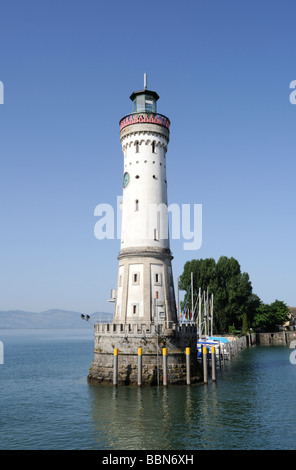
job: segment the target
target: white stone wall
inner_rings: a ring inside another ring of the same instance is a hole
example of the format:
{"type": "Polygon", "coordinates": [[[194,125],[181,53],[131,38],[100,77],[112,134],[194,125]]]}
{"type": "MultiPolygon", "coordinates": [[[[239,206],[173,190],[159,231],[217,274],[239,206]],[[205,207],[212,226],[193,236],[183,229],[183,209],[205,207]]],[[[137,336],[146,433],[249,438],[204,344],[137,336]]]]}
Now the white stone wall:
{"type": "MultiPolygon", "coordinates": [[[[123,200],[121,248],[138,247],[148,247],[146,246],[169,248],[168,230],[166,165],[166,153],[168,140],[165,135],[155,132],[141,131],[126,135],[122,140],[122,148],[124,156],[124,171],[129,173],[129,183],[123,190],[123,200]],[[158,215],[155,209],[160,211],[158,215]]],[[[142,123],[137,126],[141,127],[142,123]]]]}
{"type": "Polygon", "coordinates": [[[129,264],[129,275],[128,292],[129,292],[127,304],[127,319],[136,319],[144,316],[144,302],[143,282],[144,278],[143,273],[143,264],[129,264]]]}
{"type": "Polygon", "coordinates": [[[153,317],[157,323],[164,318],[165,312],[165,306],[164,283],[164,271],[162,262],[158,264],[150,263],[150,272],[151,280],[150,278],[151,294],[151,299],[154,299],[153,306],[153,317]]]}
{"type": "Polygon", "coordinates": [[[121,248],[119,258],[119,268],[114,317],[115,323],[129,323],[138,322],[148,324],[152,322],[166,322],[176,321],[175,300],[172,276],[168,223],[167,199],[166,160],[167,147],[169,140],[169,130],[157,124],[139,123],[124,128],[121,132],[121,139],[123,155],[123,176],[127,171],[129,175],[129,182],[123,189],[121,248]]]}
{"type": "Polygon", "coordinates": [[[117,287],[116,300],[115,308],[114,317],[115,320],[119,320],[121,317],[122,310],[123,294],[123,290],[124,274],[125,274],[124,270],[124,266],[119,266],[118,273],[117,287]]]}

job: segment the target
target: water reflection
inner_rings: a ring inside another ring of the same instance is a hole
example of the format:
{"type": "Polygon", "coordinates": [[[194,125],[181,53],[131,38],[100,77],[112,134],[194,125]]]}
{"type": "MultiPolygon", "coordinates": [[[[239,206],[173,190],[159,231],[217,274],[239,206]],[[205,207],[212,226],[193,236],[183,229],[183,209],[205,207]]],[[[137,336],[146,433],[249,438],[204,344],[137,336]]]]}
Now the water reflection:
{"type": "Polygon", "coordinates": [[[294,448],[296,440],[294,428],[296,413],[293,407],[288,410],[289,400],[283,407],[283,397],[288,395],[295,388],[296,374],[296,366],[290,366],[288,353],[279,349],[252,348],[252,350],[244,350],[217,373],[217,383],[197,384],[191,386],[161,387],[120,387],[116,388],[105,386],[90,385],[89,390],[91,401],[91,414],[98,448],[105,449],[181,450],[208,449],[257,449],[294,448]]]}
{"type": "Polygon", "coordinates": [[[192,390],[186,387],[169,388],[155,387],[151,388],[121,387],[115,388],[92,385],[90,387],[91,409],[98,444],[104,441],[107,449],[143,449],[152,450],[175,449],[184,447],[184,440],[191,435],[191,426],[194,420],[194,414],[192,390]]]}

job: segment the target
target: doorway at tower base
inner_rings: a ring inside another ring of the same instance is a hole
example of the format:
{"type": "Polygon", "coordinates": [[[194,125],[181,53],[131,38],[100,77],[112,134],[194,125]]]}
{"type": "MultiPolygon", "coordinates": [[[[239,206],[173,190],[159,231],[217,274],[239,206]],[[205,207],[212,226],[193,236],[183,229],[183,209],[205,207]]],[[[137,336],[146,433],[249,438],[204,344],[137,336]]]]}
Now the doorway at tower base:
{"type": "Polygon", "coordinates": [[[117,363],[117,385],[138,385],[139,360],[137,348],[141,348],[141,386],[163,385],[163,347],[167,352],[167,366],[166,381],[168,385],[186,384],[188,376],[186,362],[186,349],[190,347],[190,383],[193,384],[202,381],[202,369],[197,357],[197,331],[195,326],[171,324],[168,329],[161,325],[156,326],[152,324],[147,326],[134,324],[96,324],[95,329],[95,341],[94,358],[88,376],[89,382],[113,385],[114,381],[114,350],[118,350],[117,363]]]}

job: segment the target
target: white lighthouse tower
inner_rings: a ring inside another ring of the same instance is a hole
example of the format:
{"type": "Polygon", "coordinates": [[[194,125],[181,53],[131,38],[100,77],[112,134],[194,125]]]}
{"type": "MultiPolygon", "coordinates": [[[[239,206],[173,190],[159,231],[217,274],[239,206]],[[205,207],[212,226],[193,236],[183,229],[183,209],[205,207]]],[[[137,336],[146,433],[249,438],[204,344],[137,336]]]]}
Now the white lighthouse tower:
{"type": "Polygon", "coordinates": [[[113,322],[109,324],[101,322],[94,325],[95,333],[94,359],[87,378],[91,381],[101,383],[151,385],[162,383],[177,384],[188,383],[188,369],[190,373],[192,383],[200,379],[200,374],[196,351],[197,331],[195,325],[179,325],[177,317],[171,261],[173,257],[170,250],[168,220],[166,162],[170,131],[170,120],[165,116],[157,113],[158,93],[147,89],[146,75],[144,78],[144,90],[133,92],[130,97],[132,101],[133,112],[120,119],[120,137],[123,154],[123,180],[122,227],[117,286],[114,294],[115,306],[113,322]],[[163,367],[158,358],[163,354],[163,367]]]}
{"type": "Polygon", "coordinates": [[[170,121],[167,117],[157,113],[158,93],[147,89],[146,73],[144,79],[144,90],[133,92],[130,98],[132,102],[133,112],[120,120],[120,137],[124,159],[121,246],[119,257],[119,265],[114,316],[114,323],[149,323],[153,322],[169,324],[177,321],[175,296],[171,263],[172,257],[170,249],[168,225],[167,186],[167,180],[166,171],[170,121]]]}

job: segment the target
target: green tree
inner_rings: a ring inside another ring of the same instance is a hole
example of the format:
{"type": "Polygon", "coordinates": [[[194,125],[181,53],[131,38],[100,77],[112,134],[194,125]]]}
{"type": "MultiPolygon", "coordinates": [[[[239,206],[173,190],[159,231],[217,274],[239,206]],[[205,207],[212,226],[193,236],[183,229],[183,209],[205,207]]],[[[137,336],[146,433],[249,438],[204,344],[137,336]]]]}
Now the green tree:
{"type": "Polygon", "coordinates": [[[260,299],[256,294],[252,294],[248,299],[246,305],[246,311],[243,316],[243,331],[244,333],[248,331],[251,327],[253,327],[255,315],[257,310],[261,304],[261,300],[260,299]]]}
{"type": "Polygon", "coordinates": [[[264,329],[268,331],[275,331],[287,321],[289,317],[288,316],[289,310],[287,306],[283,301],[275,300],[272,304],[267,304],[261,303],[257,309],[254,317],[253,324],[254,328],[260,328],[264,329]]]}
{"type": "Polygon", "coordinates": [[[199,287],[203,292],[208,290],[209,294],[214,294],[214,332],[221,333],[227,332],[230,326],[240,329],[243,325],[245,329],[251,326],[255,311],[258,306],[258,301],[252,292],[252,287],[248,273],[241,273],[241,269],[237,259],[221,256],[217,263],[211,258],[188,261],[184,266],[184,271],[180,277],[179,288],[188,292],[191,282],[191,273],[193,273],[194,297],[194,303],[197,301],[199,287]]]}
{"type": "MultiPolygon", "coordinates": [[[[191,272],[193,272],[194,282],[193,280],[194,288],[194,293],[193,297],[194,301],[194,305],[197,301],[198,297],[198,290],[200,286],[201,289],[206,291],[208,286],[210,294],[212,292],[212,288],[214,280],[215,268],[216,264],[214,259],[210,258],[206,259],[191,260],[185,263],[183,273],[180,277],[179,282],[179,289],[186,291],[184,302],[180,302],[182,310],[185,306],[185,300],[189,291],[191,283],[191,272]]],[[[191,306],[191,294],[188,298],[190,302],[190,308],[191,306]]]]}

